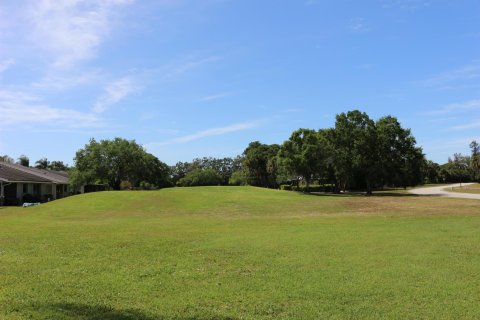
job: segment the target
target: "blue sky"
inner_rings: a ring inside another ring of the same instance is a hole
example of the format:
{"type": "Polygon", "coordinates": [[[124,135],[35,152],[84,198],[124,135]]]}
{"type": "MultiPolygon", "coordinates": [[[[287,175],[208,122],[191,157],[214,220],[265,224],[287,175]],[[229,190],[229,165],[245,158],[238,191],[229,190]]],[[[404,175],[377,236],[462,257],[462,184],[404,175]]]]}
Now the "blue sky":
{"type": "Polygon", "coordinates": [[[134,139],[161,160],[169,164],[204,156],[222,157],[239,155],[251,141],[258,140],[264,143],[283,143],[296,128],[324,128],[334,126],[335,114],[354,109],[365,111],[374,119],[389,114],[397,117],[404,127],[410,128],[429,159],[443,163],[455,152],[469,153],[468,143],[474,139],[480,140],[480,0],[443,1],[411,0],[332,1],[312,0],[136,0],[52,0],[0,1],[0,154],[7,154],[15,158],[25,153],[33,161],[43,157],[73,164],[74,153],[91,139],[107,139],[118,137],[134,139]]]}

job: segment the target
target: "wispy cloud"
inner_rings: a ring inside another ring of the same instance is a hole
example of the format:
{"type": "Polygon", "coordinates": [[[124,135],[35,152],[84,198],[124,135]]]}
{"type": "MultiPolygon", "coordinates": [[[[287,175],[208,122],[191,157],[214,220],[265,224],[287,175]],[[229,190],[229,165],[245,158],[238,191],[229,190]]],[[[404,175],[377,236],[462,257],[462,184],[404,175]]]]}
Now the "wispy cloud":
{"type": "Polygon", "coordinates": [[[419,82],[422,86],[433,87],[443,89],[455,89],[455,87],[464,85],[467,82],[480,79],[480,62],[477,61],[470,64],[435,75],[432,76],[419,82]]]}
{"type": "Polygon", "coordinates": [[[220,60],[222,58],[219,56],[208,56],[206,57],[189,57],[186,59],[170,63],[170,64],[166,65],[162,68],[156,72],[160,73],[160,78],[163,80],[170,80],[178,77],[192,70],[200,67],[206,64],[220,60]]]}
{"type": "Polygon", "coordinates": [[[448,139],[434,140],[427,141],[421,145],[424,149],[428,149],[428,151],[437,151],[450,150],[450,154],[451,156],[454,152],[458,152],[462,150],[467,150],[470,143],[474,140],[480,141],[480,135],[478,136],[463,137],[448,139]]]}
{"type": "Polygon", "coordinates": [[[110,83],[104,88],[104,92],[97,100],[92,110],[93,112],[98,113],[102,113],[106,111],[109,107],[119,102],[125,98],[130,94],[138,90],[139,89],[130,78],[125,77],[110,83]]]}
{"type": "Polygon", "coordinates": [[[231,95],[231,93],[221,93],[217,94],[206,96],[198,100],[204,102],[209,101],[221,99],[227,97],[231,95]]]}
{"type": "Polygon", "coordinates": [[[427,0],[383,0],[383,5],[382,3],[383,8],[387,9],[390,8],[396,8],[404,10],[415,11],[415,10],[423,8],[428,7],[431,5],[431,1],[427,0]]]}
{"type": "Polygon", "coordinates": [[[71,127],[99,126],[102,122],[95,115],[77,111],[70,109],[56,108],[43,104],[40,98],[22,92],[2,90],[0,93],[0,113],[2,116],[2,125],[7,126],[11,125],[20,126],[27,124],[43,124],[49,126],[65,125],[71,127]]]}
{"type": "Polygon", "coordinates": [[[69,68],[80,62],[95,58],[99,46],[110,30],[110,19],[113,12],[116,7],[128,4],[134,1],[129,0],[112,0],[84,1],[58,0],[56,1],[44,0],[35,1],[29,9],[29,18],[32,24],[32,41],[39,47],[44,49],[52,54],[53,58],[53,67],[60,68],[69,68]]]}
{"type": "Polygon", "coordinates": [[[361,33],[369,31],[370,29],[367,24],[365,19],[360,17],[359,17],[352,19],[350,22],[349,28],[351,32],[357,33],[361,33]]]}
{"type": "Polygon", "coordinates": [[[459,125],[454,126],[450,128],[448,129],[452,131],[464,130],[475,129],[480,128],[480,119],[478,119],[475,121],[459,125]]]}
{"type": "Polygon", "coordinates": [[[6,59],[8,60],[0,61],[0,73],[4,72],[5,71],[11,67],[11,66],[15,64],[15,60],[13,59],[6,59]]]}
{"type": "Polygon", "coordinates": [[[181,144],[186,143],[208,137],[224,135],[225,134],[234,132],[243,131],[254,128],[259,126],[263,121],[259,120],[255,120],[257,121],[239,123],[223,127],[212,128],[200,131],[187,135],[182,136],[174,139],[163,142],[150,144],[150,146],[161,146],[175,144],[181,144]]]}
{"type": "Polygon", "coordinates": [[[476,109],[480,109],[480,100],[470,100],[460,103],[458,103],[450,104],[439,109],[425,113],[427,115],[442,115],[451,113],[456,112],[467,111],[476,109]]]}
{"type": "Polygon", "coordinates": [[[98,83],[101,77],[101,72],[98,70],[92,70],[90,71],[82,71],[73,73],[51,72],[38,81],[33,83],[32,85],[34,88],[47,89],[62,90],[80,86],[85,85],[93,85],[98,83]]]}

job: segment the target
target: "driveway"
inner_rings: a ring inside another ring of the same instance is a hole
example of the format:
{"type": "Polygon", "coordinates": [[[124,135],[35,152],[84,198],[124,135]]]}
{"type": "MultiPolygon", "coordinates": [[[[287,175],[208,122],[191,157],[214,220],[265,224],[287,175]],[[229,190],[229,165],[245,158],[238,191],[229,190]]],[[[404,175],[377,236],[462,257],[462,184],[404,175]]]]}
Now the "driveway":
{"type": "MultiPolygon", "coordinates": [[[[452,197],[457,198],[476,199],[480,200],[480,194],[473,194],[453,192],[448,191],[449,188],[455,187],[459,187],[460,184],[454,184],[450,185],[446,185],[434,187],[417,188],[409,190],[409,193],[426,196],[433,196],[452,197]]],[[[474,183],[462,183],[461,185],[464,186],[469,185],[474,183]]]]}

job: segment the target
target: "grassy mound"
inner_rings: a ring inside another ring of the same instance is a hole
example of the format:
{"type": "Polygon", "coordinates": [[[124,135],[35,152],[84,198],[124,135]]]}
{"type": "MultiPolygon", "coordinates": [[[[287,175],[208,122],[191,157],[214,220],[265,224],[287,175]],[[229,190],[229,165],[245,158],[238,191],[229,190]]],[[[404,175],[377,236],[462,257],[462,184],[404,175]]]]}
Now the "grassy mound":
{"type": "Polygon", "coordinates": [[[480,312],[478,297],[480,293],[480,219],[477,200],[447,199],[407,196],[357,197],[333,196],[310,196],[291,192],[244,187],[201,187],[167,189],[149,192],[107,192],[77,196],[30,208],[0,208],[0,318],[13,319],[306,319],[333,318],[475,318],[480,312]]]}

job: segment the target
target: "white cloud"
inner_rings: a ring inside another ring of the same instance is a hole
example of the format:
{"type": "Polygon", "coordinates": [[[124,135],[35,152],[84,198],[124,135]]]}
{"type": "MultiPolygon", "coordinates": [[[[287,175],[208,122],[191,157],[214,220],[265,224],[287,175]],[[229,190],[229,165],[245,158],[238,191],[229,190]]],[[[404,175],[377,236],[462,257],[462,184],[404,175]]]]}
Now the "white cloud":
{"type": "Polygon", "coordinates": [[[451,127],[450,130],[454,131],[461,130],[475,129],[480,128],[480,120],[478,120],[464,124],[451,127]]]}
{"type": "Polygon", "coordinates": [[[437,115],[448,114],[454,112],[467,111],[469,110],[480,109],[480,100],[471,100],[460,103],[456,103],[445,106],[437,110],[425,113],[428,115],[437,115]]]}
{"type": "Polygon", "coordinates": [[[192,134],[186,135],[167,141],[159,143],[155,143],[149,144],[150,147],[155,146],[162,146],[166,145],[187,143],[193,141],[208,137],[214,136],[218,136],[234,132],[242,131],[254,128],[259,126],[263,121],[256,121],[239,123],[224,127],[212,128],[200,131],[192,134]]]}
{"type": "Polygon", "coordinates": [[[222,58],[218,56],[210,56],[206,57],[196,58],[196,57],[185,59],[187,60],[172,63],[165,66],[158,71],[161,75],[161,80],[167,80],[178,77],[193,69],[195,69],[209,63],[220,60],[222,58]]]}
{"type": "Polygon", "coordinates": [[[101,77],[100,71],[98,70],[86,71],[88,72],[73,73],[51,72],[45,76],[37,82],[33,83],[33,87],[43,89],[49,89],[62,90],[74,87],[85,85],[92,85],[98,83],[101,77]]]}
{"type": "Polygon", "coordinates": [[[0,61],[0,73],[1,73],[5,71],[13,65],[15,64],[15,60],[13,59],[6,59],[8,60],[0,61]]]}
{"type": "Polygon", "coordinates": [[[453,89],[459,84],[457,83],[463,83],[467,81],[477,80],[480,79],[480,62],[475,62],[455,69],[450,70],[446,72],[440,74],[434,75],[420,82],[421,85],[431,87],[435,87],[453,89]]]}
{"type": "Polygon", "coordinates": [[[480,140],[480,136],[475,137],[474,135],[470,137],[464,137],[448,139],[436,140],[430,140],[423,144],[423,148],[432,151],[451,150],[451,155],[455,152],[459,152],[459,150],[466,150],[471,142],[474,140],[478,141],[480,140]]]}
{"type": "Polygon", "coordinates": [[[384,0],[383,3],[383,8],[398,8],[404,10],[414,11],[422,8],[429,7],[431,1],[427,0],[384,0]]]}
{"type": "Polygon", "coordinates": [[[77,63],[90,59],[96,56],[97,50],[103,39],[110,31],[110,20],[114,7],[131,3],[133,1],[125,0],[46,0],[35,1],[29,9],[29,17],[32,24],[31,34],[34,42],[38,46],[45,49],[53,55],[53,66],[59,68],[68,68],[73,66],[77,63]]]}
{"type": "Polygon", "coordinates": [[[92,111],[96,113],[100,113],[104,112],[111,106],[119,102],[125,98],[130,94],[138,90],[138,88],[129,77],[124,77],[107,85],[104,89],[104,94],[99,97],[92,110],[92,111]]]}
{"type": "Polygon", "coordinates": [[[77,111],[70,109],[55,108],[41,103],[41,99],[23,92],[2,90],[0,93],[0,113],[2,116],[2,125],[6,126],[9,125],[19,126],[27,124],[43,124],[49,126],[66,125],[70,127],[99,126],[101,121],[95,115],[77,111]]]}

